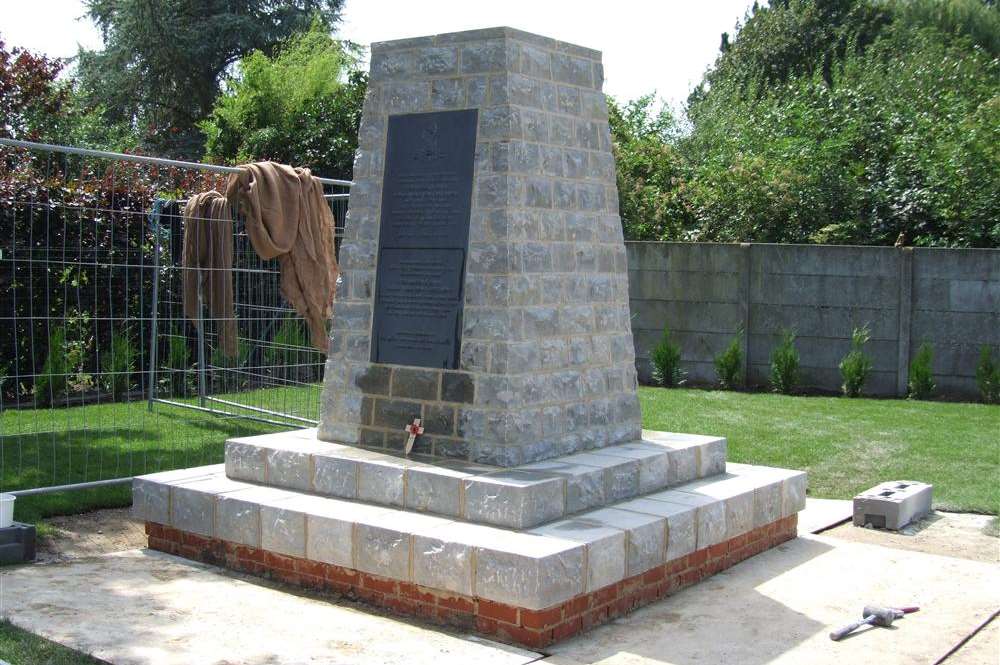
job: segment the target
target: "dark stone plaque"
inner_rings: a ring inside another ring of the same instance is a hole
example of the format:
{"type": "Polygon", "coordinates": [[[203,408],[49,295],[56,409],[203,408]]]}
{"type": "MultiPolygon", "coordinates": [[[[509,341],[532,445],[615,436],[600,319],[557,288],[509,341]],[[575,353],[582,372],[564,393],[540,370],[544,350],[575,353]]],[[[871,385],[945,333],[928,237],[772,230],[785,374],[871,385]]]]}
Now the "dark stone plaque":
{"type": "Polygon", "coordinates": [[[452,369],[458,369],[461,341],[463,289],[468,243],[477,125],[477,110],[455,111],[389,116],[381,212],[372,343],[372,362],[452,369]]]}

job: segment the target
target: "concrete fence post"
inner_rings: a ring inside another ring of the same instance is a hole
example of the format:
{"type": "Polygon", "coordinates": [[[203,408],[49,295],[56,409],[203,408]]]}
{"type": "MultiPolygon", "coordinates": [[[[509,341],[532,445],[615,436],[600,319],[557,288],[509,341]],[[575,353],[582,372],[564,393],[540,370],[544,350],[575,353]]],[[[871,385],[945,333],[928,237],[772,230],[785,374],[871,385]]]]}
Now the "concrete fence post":
{"type": "Polygon", "coordinates": [[[913,294],[913,248],[907,247],[900,247],[898,251],[899,276],[898,327],[897,393],[901,396],[905,396],[908,392],[908,377],[911,341],[913,294]]]}
{"type": "Polygon", "coordinates": [[[740,243],[741,252],[742,274],[740,294],[740,306],[743,331],[742,340],[742,350],[744,362],[744,385],[750,385],[750,377],[751,365],[749,340],[750,334],[751,298],[752,243],[740,243]]]}

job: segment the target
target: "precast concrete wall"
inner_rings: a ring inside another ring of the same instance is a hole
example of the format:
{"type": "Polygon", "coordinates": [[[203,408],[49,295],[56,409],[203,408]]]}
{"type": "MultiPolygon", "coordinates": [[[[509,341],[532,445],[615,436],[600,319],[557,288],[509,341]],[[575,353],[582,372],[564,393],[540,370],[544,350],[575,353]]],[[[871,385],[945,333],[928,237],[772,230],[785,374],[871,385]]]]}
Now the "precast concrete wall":
{"type": "Polygon", "coordinates": [[[1000,250],[792,245],[631,242],[627,244],[633,334],[640,380],[650,381],[649,353],[667,326],[681,348],[683,366],[692,384],[711,384],[717,380],[713,359],[742,328],[746,374],[751,385],[767,384],[771,353],[785,328],[796,331],[804,388],[837,392],[842,384],[838,366],[850,347],[852,329],[867,324],[872,332],[867,349],[875,365],[865,392],[876,395],[905,395],[910,361],[923,341],[934,349],[934,374],[940,393],[969,399],[978,396],[974,373],[983,344],[1000,351],[1000,250]]]}

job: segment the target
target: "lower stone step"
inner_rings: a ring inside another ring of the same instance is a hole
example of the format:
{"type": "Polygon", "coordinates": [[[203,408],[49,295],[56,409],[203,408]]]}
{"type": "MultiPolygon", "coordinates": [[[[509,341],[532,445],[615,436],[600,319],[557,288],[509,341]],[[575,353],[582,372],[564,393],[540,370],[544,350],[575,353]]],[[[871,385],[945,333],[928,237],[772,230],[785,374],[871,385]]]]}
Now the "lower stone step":
{"type": "Polygon", "coordinates": [[[225,450],[226,475],[232,479],[422,512],[489,525],[525,529],[615,502],[723,472],[726,463],[726,439],[718,437],[643,431],[643,440],[507,469],[454,460],[419,457],[407,458],[340,444],[318,441],[315,428],[228,440],[225,450]]]}
{"type": "MultiPolygon", "coordinates": [[[[133,482],[134,516],[164,530],[158,538],[184,546],[188,536],[201,549],[208,543],[213,556],[227,552],[223,562],[230,565],[229,547],[238,548],[232,556],[274,556],[325,565],[466,598],[499,603],[528,612],[548,610],[660,568],[675,570],[678,562],[700,551],[739,551],[752,533],[771,535],[778,529],[786,533],[789,519],[805,506],[805,473],[772,468],[731,465],[727,473],[594,510],[528,530],[511,530],[407,511],[252,484],[227,478],[221,465],[141,476],[133,482]]],[[[152,546],[174,552],[175,546],[151,541],[152,546]]],[[[275,569],[284,559],[269,559],[275,569]]]]}

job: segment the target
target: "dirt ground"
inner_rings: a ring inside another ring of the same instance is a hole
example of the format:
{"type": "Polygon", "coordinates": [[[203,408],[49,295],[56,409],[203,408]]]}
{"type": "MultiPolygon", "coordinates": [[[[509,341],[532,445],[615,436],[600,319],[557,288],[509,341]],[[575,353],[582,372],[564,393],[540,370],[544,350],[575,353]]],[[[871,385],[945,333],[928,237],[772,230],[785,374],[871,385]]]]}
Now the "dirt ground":
{"type": "Polygon", "coordinates": [[[1000,562],[1000,538],[987,534],[993,516],[964,513],[953,513],[934,511],[924,519],[909,525],[899,532],[856,527],[849,522],[823,532],[823,535],[850,541],[966,559],[990,563],[1000,562]]]}
{"type": "Polygon", "coordinates": [[[38,544],[36,561],[42,563],[61,562],[83,557],[146,547],[146,537],[143,523],[132,519],[127,508],[101,510],[77,515],[56,517],[45,520],[52,530],[52,535],[42,538],[38,544]]]}

